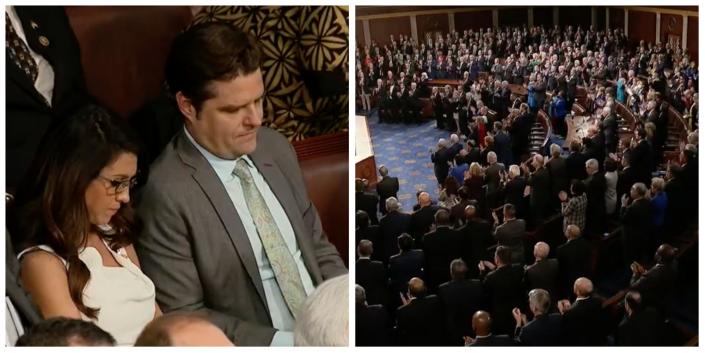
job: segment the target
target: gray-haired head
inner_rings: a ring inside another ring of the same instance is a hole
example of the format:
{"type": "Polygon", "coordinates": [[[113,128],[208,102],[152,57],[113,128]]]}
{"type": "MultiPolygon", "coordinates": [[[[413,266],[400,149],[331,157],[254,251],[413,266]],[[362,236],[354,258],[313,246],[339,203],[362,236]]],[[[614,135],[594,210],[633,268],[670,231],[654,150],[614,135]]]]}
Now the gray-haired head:
{"type": "Polygon", "coordinates": [[[529,306],[535,317],[536,315],[549,313],[548,312],[550,308],[551,302],[550,294],[546,290],[539,288],[533,289],[529,292],[529,306]]]}
{"type": "Polygon", "coordinates": [[[386,199],[385,204],[386,208],[388,212],[395,211],[399,210],[400,206],[399,201],[394,197],[390,197],[386,199]]]}
{"type": "Polygon", "coordinates": [[[325,281],[315,289],[313,293],[307,298],[296,317],[296,322],[294,330],[294,346],[348,346],[348,323],[349,319],[348,302],[348,288],[349,278],[346,274],[325,281]]]}

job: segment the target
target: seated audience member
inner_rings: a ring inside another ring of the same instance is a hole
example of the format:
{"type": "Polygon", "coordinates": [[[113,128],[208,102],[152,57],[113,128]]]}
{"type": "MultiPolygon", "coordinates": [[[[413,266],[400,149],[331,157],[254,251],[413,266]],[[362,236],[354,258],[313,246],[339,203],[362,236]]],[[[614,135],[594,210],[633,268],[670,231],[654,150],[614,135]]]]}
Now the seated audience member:
{"type": "Polygon", "coordinates": [[[407,291],[409,281],[416,276],[420,278],[424,277],[424,270],[423,268],[425,263],[423,251],[412,249],[413,245],[413,240],[409,234],[404,233],[397,238],[399,253],[390,257],[388,273],[389,277],[389,286],[391,294],[390,306],[397,307],[401,304],[400,295],[407,291]]]}
{"type": "Polygon", "coordinates": [[[673,296],[677,277],[675,258],[677,250],[668,244],[662,244],[657,250],[654,256],[656,264],[647,271],[643,266],[637,263],[632,264],[631,268],[633,273],[631,281],[631,289],[640,292],[645,306],[650,306],[655,308],[665,315],[669,313],[668,307],[673,296]]]}
{"type": "Polygon", "coordinates": [[[509,336],[504,334],[494,335],[492,328],[493,322],[489,313],[485,311],[477,311],[472,317],[472,326],[475,336],[474,338],[467,336],[464,337],[466,347],[467,346],[511,346],[515,345],[515,341],[509,336]]]}
{"type": "Polygon", "coordinates": [[[503,208],[503,223],[499,225],[499,220],[496,212],[491,212],[495,223],[494,237],[496,240],[498,245],[504,246],[511,250],[511,263],[524,263],[524,237],[526,230],[526,225],[523,219],[516,219],[516,210],[513,204],[505,204],[503,208]]]}
{"type": "Polygon", "coordinates": [[[318,286],[314,292],[307,298],[298,316],[294,333],[294,342],[296,346],[348,346],[348,325],[349,319],[348,298],[349,276],[346,274],[327,280],[318,286]]]}
{"type": "Polygon", "coordinates": [[[454,346],[463,345],[463,337],[473,335],[467,323],[476,311],[486,309],[486,306],[483,293],[482,282],[476,279],[466,279],[468,268],[465,262],[461,259],[455,259],[450,264],[451,281],[439,285],[438,295],[444,309],[447,335],[449,344],[454,346]]]}
{"type": "Polygon", "coordinates": [[[572,306],[567,299],[560,301],[558,305],[559,310],[563,317],[563,344],[570,346],[599,346],[605,344],[605,336],[606,319],[602,307],[602,300],[593,295],[593,283],[587,278],[581,277],[576,280],[573,288],[576,298],[572,306]]]}
{"type": "Polygon", "coordinates": [[[265,88],[261,64],[263,55],[256,39],[251,35],[226,22],[216,21],[192,25],[174,39],[166,63],[166,82],[176,101],[185,127],[174,136],[151,167],[149,178],[141,191],[138,208],[143,227],[137,239],[141,265],[156,285],[158,301],[165,311],[202,311],[237,345],[294,345],[293,330],[305,300],[324,280],[348,273],[344,263],[321,227],[318,214],[308,195],[304,179],[293,148],[286,138],[270,128],[262,127],[265,88]]]}
{"type": "Polygon", "coordinates": [[[417,277],[413,277],[409,282],[407,295],[403,299],[403,305],[397,309],[396,313],[397,321],[397,329],[398,344],[404,346],[438,346],[444,343],[443,329],[444,325],[440,300],[436,295],[427,295],[427,289],[423,280],[417,277]]]}
{"type": "Polygon", "coordinates": [[[17,240],[20,245],[21,278],[23,286],[31,296],[44,318],[66,317],[93,321],[114,337],[119,345],[132,345],[144,326],[161,313],[155,302],[155,290],[152,281],[142,273],[132,242],[134,238],[130,193],[137,171],[137,148],[133,138],[121,120],[98,107],[89,106],[58,127],[48,138],[31,169],[36,177],[27,180],[18,194],[18,232],[25,237],[17,240]]]}
{"type": "Polygon", "coordinates": [[[404,212],[402,212],[400,202],[394,197],[390,197],[385,202],[388,213],[380,219],[380,229],[384,244],[383,248],[386,252],[388,256],[392,256],[399,252],[399,248],[397,243],[397,239],[401,234],[410,232],[410,230],[412,219],[412,215],[404,212]]]}
{"type": "Polygon", "coordinates": [[[389,345],[389,338],[391,334],[390,329],[390,321],[386,309],[381,305],[368,305],[365,296],[365,289],[361,286],[356,284],[355,289],[355,300],[356,304],[355,315],[356,328],[355,341],[355,346],[385,346],[389,345]]]}
{"type": "Polygon", "coordinates": [[[425,282],[430,293],[436,293],[437,287],[450,279],[449,274],[448,267],[453,260],[461,256],[461,234],[456,230],[451,228],[449,213],[447,209],[441,208],[435,213],[435,229],[423,236],[423,250],[426,263],[424,268],[425,282]]]}
{"type": "Polygon", "coordinates": [[[478,266],[482,276],[487,269],[492,270],[485,277],[483,283],[483,288],[487,298],[489,299],[491,311],[495,318],[493,332],[500,334],[511,334],[514,330],[512,314],[512,309],[523,304],[525,295],[523,278],[525,273],[520,265],[511,263],[511,253],[510,249],[504,246],[498,246],[495,251],[494,264],[488,261],[479,262],[478,266]]]}
{"type": "Polygon", "coordinates": [[[562,297],[571,295],[570,291],[566,292],[562,292],[566,288],[571,288],[577,278],[587,276],[590,271],[590,259],[592,250],[590,244],[585,238],[581,236],[580,228],[574,225],[567,225],[564,235],[567,239],[566,243],[559,246],[556,251],[561,275],[560,288],[561,286],[561,293],[557,293],[562,297]]]}
{"type": "Polygon", "coordinates": [[[546,290],[539,288],[535,288],[530,291],[528,295],[529,299],[529,308],[533,316],[532,320],[528,322],[526,315],[522,314],[519,308],[514,308],[513,313],[516,323],[516,327],[514,336],[519,343],[524,346],[556,346],[560,345],[562,325],[562,316],[558,313],[550,313],[552,302],[550,294],[546,290]]]}
{"type": "Polygon", "coordinates": [[[91,322],[82,320],[62,317],[56,317],[41,322],[33,326],[22,336],[17,340],[17,346],[27,347],[32,346],[116,346],[116,341],[110,334],[91,322]]]}
{"type": "Polygon", "coordinates": [[[233,346],[233,344],[225,335],[222,330],[209,321],[204,315],[197,313],[174,312],[163,315],[146,326],[135,342],[135,346],[188,346],[193,347],[200,346],[204,347],[209,346],[233,346]]]}
{"type": "Polygon", "coordinates": [[[655,308],[644,306],[640,293],[636,291],[630,291],[625,294],[624,302],[625,316],[619,325],[616,332],[615,342],[617,346],[659,346],[663,344],[663,336],[666,329],[662,315],[655,308]]]}
{"type": "Polygon", "coordinates": [[[371,260],[371,256],[373,253],[373,242],[363,239],[360,242],[357,248],[358,255],[359,257],[355,264],[356,272],[356,283],[362,286],[366,290],[368,303],[373,304],[383,304],[386,302],[385,298],[387,293],[386,289],[387,277],[385,265],[382,262],[371,260]]]}
{"type": "Polygon", "coordinates": [[[546,290],[550,294],[552,298],[557,298],[558,294],[559,275],[560,275],[558,260],[553,258],[549,259],[550,246],[544,242],[537,242],[534,247],[533,254],[535,259],[534,263],[526,267],[525,272],[526,288],[540,288],[546,290]]]}

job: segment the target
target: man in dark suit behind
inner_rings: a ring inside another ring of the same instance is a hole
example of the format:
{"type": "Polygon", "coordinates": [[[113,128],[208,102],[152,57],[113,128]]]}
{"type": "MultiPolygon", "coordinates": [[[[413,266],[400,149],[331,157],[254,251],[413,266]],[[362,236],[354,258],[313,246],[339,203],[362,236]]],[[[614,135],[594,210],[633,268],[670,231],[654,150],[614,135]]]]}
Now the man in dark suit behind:
{"type": "Polygon", "coordinates": [[[587,199],[586,218],[586,228],[584,234],[592,235],[593,234],[602,234],[605,229],[605,222],[606,206],[605,202],[606,180],[604,174],[600,169],[598,160],[593,158],[586,162],[585,167],[588,177],[584,181],[586,188],[587,199]]]}
{"type": "Polygon", "coordinates": [[[493,334],[493,323],[492,318],[488,312],[484,311],[477,311],[472,318],[472,327],[475,334],[475,338],[469,337],[468,336],[464,337],[466,346],[513,346],[517,344],[511,337],[505,334],[493,334]]]}
{"type": "Polygon", "coordinates": [[[408,234],[404,233],[398,237],[397,241],[400,252],[390,257],[388,270],[390,294],[390,307],[399,307],[395,304],[401,305],[399,295],[407,290],[408,283],[411,278],[416,277],[423,278],[424,274],[423,267],[425,263],[423,251],[412,249],[413,245],[413,238],[408,234]]]}
{"type": "Polygon", "coordinates": [[[438,295],[441,301],[445,315],[447,338],[450,345],[457,346],[463,344],[463,337],[472,335],[470,328],[467,324],[475,312],[479,310],[486,310],[486,305],[483,294],[482,283],[476,279],[466,279],[468,268],[465,262],[460,259],[456,259],[451,262],[450,267],[451,280],[440,285],[438,291],[438,295]]]}
{"type": "Polygon", "coordinates": [[[461,252],[461,244],[460,233],[450,227],[450,216],[448,210],[441,208],[436,212],[435,217],[436,229],[423,236],[423,249],[426,262],[425,271],[425,282],[430,293],[436,293],[437,286],[449,280],[449,273],[448,268],[451,262],[455,259],[460,258],[461,252]]]}
{"type": "Polygon", "coordinates": [[[439,207],[432,205],[431,196],[426,192],[420,192],[418,198],[418,203],[420,208],[411,214],[411,221],[410,232],[414,239],[416,248],[422,248],[423,242],[423,235],[430,231],[430,229],[434,221],[434,216],[439,207]]]}
{"type": "Polygon", "coordinates": [[[388,174],[388,169],[383,164],[379,168],[379,172],[382,178],[377,184],[376,187],[377,193],[379,197],[379,210],[383,216],[387,213],[386,204],[386,200],[390,197],[397,197],[397,193],[399,189],[399,182],[397,177],[390,177],[388,174]]]}
{"type": "Polygon", "coordinates": [[[380,230],[385,243],[384,247],[390,257],[400,251],[397,243],[397,239],[401,234],[409,232],[411,225],[412,215],[405,213],[400,210],[400,205],[395,196],[387,199],[385,203],[388,213],[381,218],[380,223],[380,230]]]}
{"type": "Polygon", "coordinates": [[[644,306],[640,292],[634,291],[629,291],[625,296],[624,302],[625,316],[619,325],[615,337],[615,342],[617,346],[661,346],[664,342],[663,340],[666,329],[663,317],[658,310],[651,307],[644,306]]]}
{"type": "Polygon", "coordinates": [[[397,309],[397,330],[398,344],[402,346],[437,346],[443,344],[443,321],[441,305],[439,298],[435,295],[426,295],[426,288],[423,280],[415,277],[410,280],[408,286],[408,298],[404,299],[405,304],[397,309]]]}
{"type": "Polygon", "coordinates": [[[81,61],[79,46],[63,7],[9,6],[6,9],[7,28],[11,27],[13,31],[6,31],[6,41],[9,41],[6,50],[6,159],[6,192],[14,193],[25,176],[37,150],[46,133],[64,119],[91,101],[87,92],[81,61]],[[27,57],[26,61],[19,60],[20,56],[27,57]],[[9,43],[18,43],[15,48],[9,43]]]}
{"type": "Polygon", "coordinates": [[[648,252],[649,235],[651,231],[652,217],[650,201],[646,198],[647,188],[643,183],[639,182],[634,184],[631,188],[629,198],[625,194],[622,199],[622,214],[623,234],[624,264],[629,265],[634,261],[638,261],[642,263],[648,262],[650,259],[648,252]]]}
{"type": "Polygon", "coordinates": [[[524,245],[523,245],[526,228],[524,220],[516,219],[516,210],[513,204],[505,204],[503,208],[503,215],[504,223],[497,225],[499,221],[496,213],[492,212],[496,227],[493,235],[496,240],[498,245],[505,246],[511,250],[511,263],[515,263],[524,264],[524,245]]]}
{"type": "Polygon", "coordinates": [[[668,308],[674,293],[674,288],[676,283],[677,275],[674,262],[676,251],[670,244],[661,244],[657,250],[655,256],[656,263],[652,268],[647,271],[638,264],[632,266],[633,275],[631,281],[631,289],[640,292],[643,298],[644,305],[653,307],[659,310],[664,315],[670,314],[668,308]]]}
{"type": "Polygon", "coordinates": [[[492,270],[485,277],[483,283],[483,288],[485,293],[491,304],[491,309],[495,319],[495,323],[493,332],[499,334],[512,334],[514,331],[514,321],[512,315],[512,309],[523,305],[525,296],[523,279],[524,273],[523,268],[519,265],[511,264],[511,250],[504,246],[497,246],[495,253],[495,264],[488,262],[482,262],[478,265],[482,276],[487,269],[492,270]]]}
{"type": "Polygon", "coordinates": [[[572,305],[566,300],[560,301],[558,307],[560,312],[563,316],[563,336],[564,340],[563,344],[569,346],[599,346],[605,344],[606,322],[606,317],[602,307],[602,300],[593,295],[593,284],[588,278],[582,277],[576,280],[573,288],[576,296],[576,300],[572,305]]]}
{"type": "Polygon", "coordinates": [[[390,344],[391,326],[389,316],[385,308],[381,305],[367,305],[365,290],[361,285],[355,285],[355,292],[356,306],[355,315],[356,327],[355,346],[386,346],[390,344]]]}
{"type": "Polygon", "coordinates": [[[583,237],[581,237],[581,230],[575,225],[567,225],[565,232],[567,242],[557,247],[557,255],[561,276],[560,286],[558,295],[562,298],[572,294],[569,290],[577,278],[589,275],[590,269],[589,265],[592,250],[588,241],[583,237]]]}
{"type": "Polygon", "coordinates": [[[540,288],[546,290],[553,300],[558,297],[559,265],[558,260],[553,258],[549,259],[547,258],[550,251],[550,248],[548,244],[544,242],[537,242],[534,247],[533,253],[536,261],[525,269],[525,275],[526,287],[530,289],[540,288]]]}
{"type": "Polygon", "coordinates": [[[514,336],[521,346],[556,346],[560,345],[561,332],[562,326],[562,318],[560,314],[556,313],[550,313],[551,309],[552,301],[550,294],[545,290],[540,288],[536,288],[531,290],[528,295],[529,299],[529,308],[533,315],[533,320],[526,323],[526,316],[522,314],[519,308],[514,308],[513,313],[516,323],[516,327],[514,336]]]}
{"type": "Polygon", "coordinates": [[[587,177],[585,170],[585,163],[587,160],[586,156],[581,152],[582,146],[579,140],[573,140],[570,145],[570,153],[566,160],[566,164],[569,182],[574,179],[582,180],[587,177]]]}
{"type": "Polygon", "coordinates": [[[479,274],[476,264],[483,260],[493,260],[493,254],[489,248],[497,244],[492,234],[490,223],[480,217],[475,204],[470,204],[465,209],[466,224],[458,229],[461,235],[461,256],[466,263],[472,265],[469,269],[469,276],[472,278],[477,278],[479,274]]]}
{"type": "Polygon", "coordinates": [[[539,226],[548,215],[549,211],[549,202],[552,196],[550,174],[549,176],[548,171],[544,166],[544,156],[537,154],[533,156],[531,164],[535,170],[530,173],[527,164],[522,164],[525,173],[530,175],[527,180],[527,185],[531,186],[530,198],[529,202],[530,206],[530,222],[534,228],[539,226]]]}
{"type": "Polygon", "coordinates": [[[361,210],[365,211],[368,215],[372,224],[378,224],[377,212],[378,196],[372,193],[365,191],[366,185],[366,181],[358,178],[355,182],[355,187],[356,191],[355,196],[355,204],[356,210],[361,210]]]}
{"type": "Polygon", "coordinates": [[[362,239],[357,248],[359,257],[355,264],[356,270],[356,283],[362,286],[366,291],[366,295],[368,303],[373,304],[385,304],[387,291],[387,277],[385,265],[382,262],[371,260],[371,256],[373,252],[373,245],[371,241],[362,239]]]}

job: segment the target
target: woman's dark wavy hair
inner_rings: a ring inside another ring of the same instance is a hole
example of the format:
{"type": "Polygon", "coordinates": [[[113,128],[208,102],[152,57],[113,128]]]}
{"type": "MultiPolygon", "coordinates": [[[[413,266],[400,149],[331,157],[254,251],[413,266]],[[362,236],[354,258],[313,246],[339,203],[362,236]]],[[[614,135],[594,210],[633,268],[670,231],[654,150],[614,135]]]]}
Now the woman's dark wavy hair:
{"type": "MultiPolygon", "coordinates": [[[[103,168],[114,162],[121,153],[138,154],[138,144],[124,121],[102,107],[91,105],[82,109],[62,123],[48,135],[39,150],[30,168],[29,178],[25,180],[17,195],[16,214],[16,231],[14,235],[23,238],[16,241],[18,250],[41,244],[48,245],[68,263],[68,280],[70,295],[79,310],[89,317],[96,318],[99,309],[87,307],[83,302],[83,290],[90,278],[90,271],[78,257],[79,251],[86,246],[88,233],[97,230],[89,221],[89,216],[85,201],[85,193],[88,186],[99,174],[103,168]]],[[[133,210],[127,203],[110,219],[114,234],[106,235],[99,232],[113,250],[132,244],[133,210]]]]}

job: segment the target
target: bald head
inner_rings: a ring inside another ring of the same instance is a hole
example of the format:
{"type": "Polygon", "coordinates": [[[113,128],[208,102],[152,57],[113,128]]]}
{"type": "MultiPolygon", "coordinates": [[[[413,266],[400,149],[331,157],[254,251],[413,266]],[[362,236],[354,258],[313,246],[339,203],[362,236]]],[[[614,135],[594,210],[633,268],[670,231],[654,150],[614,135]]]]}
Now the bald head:
{"type": "Polygon", "coordinates": [[[574,292],[577,297],[586,297],[590,295],[593,291],[593,284],[591,280],[585,277],[581,277],[575,280],[574,287],[574,292]]]}
{"type": "Polygon", "coordinates": [[[472,204],[465,207],[464,214],[466,219],[470,219],[474,217],[475,216],[477,211],[475,205],[472,205],[472,204]]]}
{"type": "Polygon", "coordinates": [[[431,198],[428,192],[421,192],[418,197],[418,202],[421,207],[425,207],[426,206],[431,205],[431,198]]]}
{"type": "Polygon", "coordinates": [[[567,237],[570,241],[579,237],[581,233],[580,228],[576,225],[571,224],[566,227],[565,233],[566,239],[567,237]]]}
{"type": "Polygon", "coordinates": [[[539,242],[535,244],[533,253],[537,261],[545,259],[548,255],[550,251],[550,247],[547,243],[543,242],[539,242]]]}
{"type": "Polygon", "coordinates": [[[481,336],[485,336],[491,333],[492,320],[489,313],[485,311],[477,311],[472,318],[472,327],[476,335],[481,336]]]}

